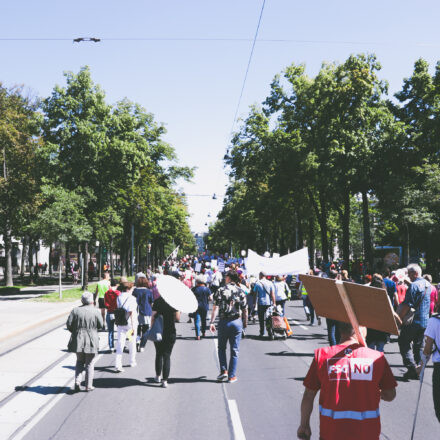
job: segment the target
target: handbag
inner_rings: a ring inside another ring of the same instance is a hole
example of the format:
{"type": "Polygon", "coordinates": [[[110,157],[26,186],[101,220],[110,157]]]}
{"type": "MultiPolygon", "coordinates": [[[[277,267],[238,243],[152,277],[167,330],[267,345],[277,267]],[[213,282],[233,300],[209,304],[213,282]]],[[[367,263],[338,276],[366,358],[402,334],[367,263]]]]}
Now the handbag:
{"type": "MultiPolygon", "coordinates": [[[[421,304],[427,292],[429,286],[430,286],[427,282],[426,284],[425,291],[423,295],[415,307],[411,307],[409,310],[402,319],[402,326],[407,326],[412,324],[414,319],[415,314],[417,310],[421,304]]],[[[401,311],[404,304],[400,303],[397,309],[397,313],[400,314],[400,310],[401,311]]]]}
{"type": "Polygon", "coordinates": [[[141,341],[140,347],[145,347],[147,341],[157,342],[161,342],[163,337],[163,319],[162,315],[156,315],[153,325],[148,331],[143,334],[141,341]]]}
{"type": "Polygon", "coordinates": [[[115,318],[115,324],[118,326],[124,326],[128,325],[127,314],[126,316],[126,311],[124,307],[129,297],[127,297],[123,304],[121,308],[116,308],[114,312],[115,318]]]}

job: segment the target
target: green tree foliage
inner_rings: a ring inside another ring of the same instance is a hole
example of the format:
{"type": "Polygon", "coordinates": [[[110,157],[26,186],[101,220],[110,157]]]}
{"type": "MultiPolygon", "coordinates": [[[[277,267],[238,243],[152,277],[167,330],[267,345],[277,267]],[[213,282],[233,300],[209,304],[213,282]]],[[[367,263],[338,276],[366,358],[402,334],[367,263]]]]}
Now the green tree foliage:
{"type": "Polygon", "coordinates": [[[87,258],[89,244],[99,240],[102,245],[113,250],[122,257],[124,271],[129,270],[131,230],[134,226],[137,263],[145,263],[148,242],[152,244],[150,263],[157,265],[164,256],[164,247],[174,241],[187,250],[194,250],[194,241],[188,225],[188,212],[184,196],[176,190],[177,180],[192,178],[193,169],[178,166],[174,149],[162,139],[166,129],[155,121],[154,116],[139,105],[126,99],[112,105],[106,102],[104,91],[93,82],[89,68],[84,67],[77,74],[66,72],[66,86],[55,86],[50,96],[41,102],[40,113],[36,112],[37,106],[22,95],[20,89],[6,89],[0,85],[0,142],[3,152],[3,174],[0,180],[0,220],[7,250],[7,282],[12,283],[10,254],[12,236],[28,236],[52,246],[55,242],[65,243],[68,250],[81,247],[87,258]]]}
{"type": "Polygon", "coordinates": [[[0,82],[0,145],[2,152],[2,170],[0,178],[0,227],[2,232],[5,249],[5,281],[7,286],[13,286],[11,253],[13,236],[21,236],[26,226],[26,222],[35,211],[38,205],[38,191],[36,167],[36,155],[40,145],[40,139],[38,135],[39,118],[36,112],[36,103],[24,95],[21,88],[6,88],[0,82]]]}
{"type": "Polygon", "coordinates": [[[211,248],[225,248],[228,241],[241,247],[246,245],[261,251],[269,249],[282,253],[308,244],[312,261],[315,248],[319,248],[324,262],[333,256],[333,247],[337,244],[345,261],[361,252],[369,264],[373,264],[373,244],[400,244],[405,241],[404,225],[422,225],[433,234],[438,221],[436,189],[438,185],[438,119],[440,76],[439,65],[433,77],[429,74],[427,63],[422,60],[416,62],[414,76],[404,81],[403,90],[396,95],[402,105],[395,105],[387,100],[388,86],[378,75],[381,67],[375,55],[351,55],[344,63],[325,63],[314,79],[306,75],[305,66],[292,64],[273,80],[270,93],[260,109],[254,106],[233,139],[225,161],[229,168],[231,181],[223,209],[208,238],[211,248]]]}

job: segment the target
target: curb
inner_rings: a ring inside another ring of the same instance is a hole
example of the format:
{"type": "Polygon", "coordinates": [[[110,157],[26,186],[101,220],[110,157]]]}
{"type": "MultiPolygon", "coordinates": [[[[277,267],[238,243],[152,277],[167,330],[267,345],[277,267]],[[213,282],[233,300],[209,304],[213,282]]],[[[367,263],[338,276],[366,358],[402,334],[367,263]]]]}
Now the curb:
{"type": "Polygon", "coordinates": [[[20,335],[20,334],[40,326],[48,323],[64,316],[68,315],[73,308],[81,304],[81,301],[77,301],[70,303],[70,307],[65,309],[64,310],[53,315],[47,317],[38,321],[33,322],[24,326],[17,328],[10,332],[4,335],[0,335],[0,342],[11,338],[20,335]]]}

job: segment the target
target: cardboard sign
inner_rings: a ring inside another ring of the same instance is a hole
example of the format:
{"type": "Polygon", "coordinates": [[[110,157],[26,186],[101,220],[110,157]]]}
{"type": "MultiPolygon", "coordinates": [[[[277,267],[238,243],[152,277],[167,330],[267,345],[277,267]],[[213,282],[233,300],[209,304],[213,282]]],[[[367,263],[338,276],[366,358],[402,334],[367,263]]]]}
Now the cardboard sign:
{"type": "Polygon", "coordinates": [[[195,268],[195,272],[200,273],[201,271],[201,267],[202,267],[201,263],[196,263],[195,268]]]}
{"type": "Polygon", "coordinates": [[[385,289],[378,288],[313,276],[307,275],[300,275],[300,280],[303,282],[310,299],[315,309],[317,315],[343,322],[351,323],[356,330],[354,323],[363,326],[385,332],[395,335],[399,334],[392,307],[389,298],[385,289]]]}

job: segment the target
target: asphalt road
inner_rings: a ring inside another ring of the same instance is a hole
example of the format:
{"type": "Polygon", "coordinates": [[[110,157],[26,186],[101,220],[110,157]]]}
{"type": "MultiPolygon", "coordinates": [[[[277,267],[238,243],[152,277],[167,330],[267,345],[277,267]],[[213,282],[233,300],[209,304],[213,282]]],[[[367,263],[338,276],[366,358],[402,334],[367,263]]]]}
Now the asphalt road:
{"type": "MultiPolygon", "coordinates": [[[[294,439],[299,422],[299,408],[303,390],[302,381],[312,360],[314,349],[327,344],[325,323],[320,327],[306,325],[301,303],[296,301],[289,304],[287,315],[299,325],[293,325],[294,335],[286,341],[270,341],[257,338],[258,324],[250,324],[247,338],[242,341],[238,372],[239,381],[234,384],[219,384],[214,380],[218,373],[215,340],[211,337],[201,341],[194,340],[192,326],[184,319],[178,326],[178,338],[172,356],[170,384],[166,390],[151,382],[154,375],[154,345],[147,345],[146,352],[138,354],[138,366],[119,374],[114,372],[114,354],[104,354],[96,365],[95,390],[90,393],[83,392],[73,395],[66,395],[23,437],[28,440],[61,439],[96,439],[145,438],[194,440],[203,439],[294,439]]],[[[386,345],[386,356],[399,383],[396,400],[390,403],[381,402],[382,439],[410,439],[419,383],[415,381],[407,383],[402,381],[403,370],[397,342],[386,345]]],[[[426,371],[415,439],[439,439],[440,435],[439,425],[435,417],[432,402],[432,365],[426,371]]],[[[312,420],[312,439],[318,439],[319,425],[316,400],[312,420]]],[[[125,354],[124,364],[128,364],[128,354],[125,354]]]]}

